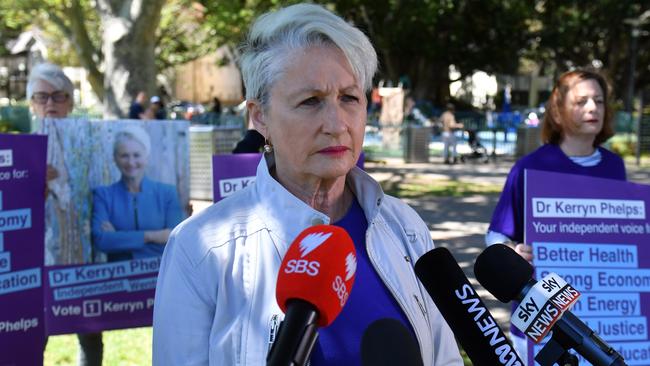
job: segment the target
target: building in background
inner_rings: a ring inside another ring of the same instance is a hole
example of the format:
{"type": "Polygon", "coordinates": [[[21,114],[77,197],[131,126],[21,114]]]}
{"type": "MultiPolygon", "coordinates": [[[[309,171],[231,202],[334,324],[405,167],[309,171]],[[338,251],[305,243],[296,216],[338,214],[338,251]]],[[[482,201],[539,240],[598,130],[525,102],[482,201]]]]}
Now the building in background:
{"type": "Polygon", "coordinates": [[[173,92],[173,97],[178,100],[187,101],[195,103],[210,104],[213,98],[217,96],[223,105],[233,105],[238,104],[244,99],[241,75],[232,52],[227,46],[222,46],[212,53],[180,66],[176,68],[173,92]]]}

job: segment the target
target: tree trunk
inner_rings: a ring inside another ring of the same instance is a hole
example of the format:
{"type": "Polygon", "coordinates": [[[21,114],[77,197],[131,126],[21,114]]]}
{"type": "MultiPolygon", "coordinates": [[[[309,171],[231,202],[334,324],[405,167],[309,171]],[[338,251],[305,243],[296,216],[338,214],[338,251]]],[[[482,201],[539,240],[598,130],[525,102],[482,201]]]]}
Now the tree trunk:
{"type": "Polygon", "coordinates": [[[103,50],[105,67],[104,78],[104,118],[121,118],[125,116],[130,104],[139,91],[145,91],[149,95],[154,95],[156,88],[156,79],[157,71],[155,63],[155,47],[156,43],[155,32],[159,25],[161,10],[165,0],[130,1],[126,0],[98,0],[96,4],[101,15],[103,50]]]}

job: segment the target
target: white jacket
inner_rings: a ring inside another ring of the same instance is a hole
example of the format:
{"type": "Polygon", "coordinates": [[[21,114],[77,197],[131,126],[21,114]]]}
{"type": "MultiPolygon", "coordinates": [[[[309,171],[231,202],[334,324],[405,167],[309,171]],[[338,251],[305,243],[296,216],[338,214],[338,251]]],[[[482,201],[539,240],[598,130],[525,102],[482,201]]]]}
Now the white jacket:
{"type": "MultiPolygon", "coordinates": [[[[315,224],[329,224],[329,218],[293,196],[270,175],[266,162],[263,158],[257,169],[256,183],[181,223],[172,233],[163,255],[156,290],[153,326],[153,365],[264,365],[274,332],[283,315],[275,300],[276,278],[283,256],[295,237],[306,228],[315,224]]],[[[463,365],[453,334],[413,271],[414,261],[434,247],[428,229],[414,210],[395,198],[383,194],[379,184],[356,166],[348,175],[348,180],[368,220],[366,240],[369,257],[376,270],[405,313],[417,336],[425,365],[463,365]]]]}

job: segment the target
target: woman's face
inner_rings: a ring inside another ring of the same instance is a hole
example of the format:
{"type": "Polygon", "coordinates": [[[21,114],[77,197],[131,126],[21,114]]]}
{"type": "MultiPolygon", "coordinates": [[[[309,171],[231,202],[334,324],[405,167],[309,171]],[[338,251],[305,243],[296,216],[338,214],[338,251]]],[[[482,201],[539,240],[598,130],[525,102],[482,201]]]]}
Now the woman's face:
{"type": "Polygon", "coordinates": [[[579,81],[571,87],[567,94],[565,104],[566,112],[565,116],[571,119],[564,127],[564,134],[571,137],[595,137],[602,130],[605,112],[604,96],[601,88],[597,81],[592,79],[587,79],[579,81]]]}
{"type": "Polygon", "coordinates": [[[123,177],[129,179],[141,179],[144,175],[148,158],[144,145],[134,139],[128,138],[121,140],[118,144],[114,156],[116,164],[123,177]]]}
{"type": "Polygon", "coordinates": [[[58,90],[48,82],[38,79],[34,84],[33,92],[31,101],[30,101],[33,112],[39,118],[65,118],[72,110],[73,103],[72,101],[72,97],[62,90],[58,90]]]}
{"type": "Polygon", "coordinates": [[[285,71],[272,87],[267,111],[262,111],[260,105],[254,102],[248,105],[250,115],[258,130],[272,143],[275,156],[277,176],[283,179],[287,179],[299,184],[314,179],[330,179],[344,177],[356,163],[362,148],[366,118],[366,101],[364,92],[342,52],[336,47],[319,46],[294,51],[289,55],[285,71]]]}

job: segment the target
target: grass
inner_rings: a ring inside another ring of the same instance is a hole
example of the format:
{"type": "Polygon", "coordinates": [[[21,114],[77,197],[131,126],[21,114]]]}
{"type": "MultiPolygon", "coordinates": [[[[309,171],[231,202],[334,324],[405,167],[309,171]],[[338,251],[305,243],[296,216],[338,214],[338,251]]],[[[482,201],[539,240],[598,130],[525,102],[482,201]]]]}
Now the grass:
{"type": "Polygon", "coordinates": [[[461,197],[478,194],[497,194],[501,192],[503,187],[499,184],[466,182],[467,181],[443,180],[437,180],[434,182],[428,181],[427,183],[414,181],[402,182],[397,183],[384,181],[381,186],[387,194],[402,198],[416,198],[426,196],[449,197],[461,197]]]}
{"type": "MultiPolygon", "coordinates": [[[[152,333],[152,327],[107,331],[103,332],[104,354],[103,366],[142,366],[151,365],[152,333]]],[[[78,349],[77,335],[70,335],[50,336],[45,353],[44,366],[72,366],[77,365],[78,349]]]]}

